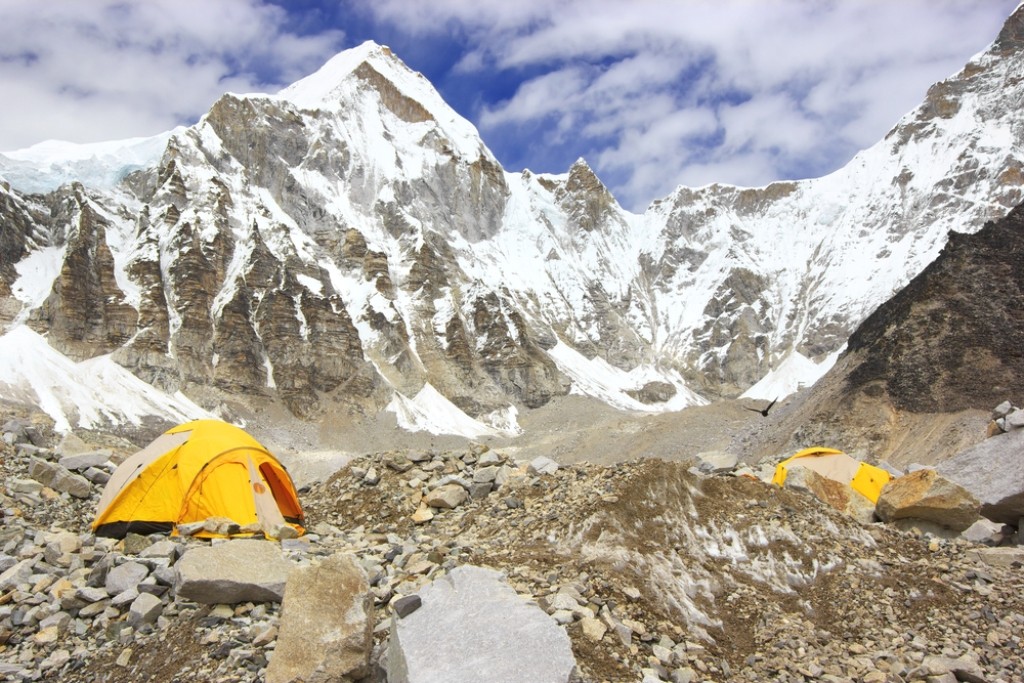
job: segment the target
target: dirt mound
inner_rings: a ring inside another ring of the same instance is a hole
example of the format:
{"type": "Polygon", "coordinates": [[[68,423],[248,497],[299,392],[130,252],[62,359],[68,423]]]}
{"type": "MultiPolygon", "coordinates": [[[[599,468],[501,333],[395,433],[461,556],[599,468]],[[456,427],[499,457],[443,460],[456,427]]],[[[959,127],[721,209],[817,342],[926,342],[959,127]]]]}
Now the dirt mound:
{"type": "MultiPolygon", "coordinates": [[[[402,484],[409,476],[387,470],[388,454],[358,461],[312,493],[308,507],[312,522],[361,529],[366,538],[389,539],[394,552],[409,552],[436,560],[421,574],[402,574],[408,563],[395,570],[394,581],[383,597],[407,594],[455,564],[476,564],[505,570],[519,592],[546,606],[567,590],[608,629],[598,641],[586,632],[580,617],[566,624],[585,680],[636,681],[644,669],[694,669],[714,680],[780,680],[805,668],[863,674],[894,653],[906,672],[915,665],[907,644],[916,639],[929,652],[948,642],[972,642],[973,627],[961,617],[987,603],[995,581],[1000,595],[1015,603],[995,623],[1009,625],[1024,607],[1012,589],[1021,579],[1012,575],[982,578],[964,556],[965,544],[929,542],[882,526],[864,527],[808,497],[741,477],[703,478],[689,472],[684,464],[649,459],[601,467],[583,462],[567,466],[552,475],[515,477],[494,493],[453,510],[439,511],[428,524],[413,524],[419,493],[402,484]],[[866,661],[851,664],[850,642],[864,643],[866,661]],[[362,482],[361,472],[373,466],[383,475],[373,487],[362,482]]],[[[429,460],[465,476],[472,472],[459,453],[445,453],[429,460]]],[[[987,652],[988,661],[1012,662],[1009,651],[987,652]]]]}

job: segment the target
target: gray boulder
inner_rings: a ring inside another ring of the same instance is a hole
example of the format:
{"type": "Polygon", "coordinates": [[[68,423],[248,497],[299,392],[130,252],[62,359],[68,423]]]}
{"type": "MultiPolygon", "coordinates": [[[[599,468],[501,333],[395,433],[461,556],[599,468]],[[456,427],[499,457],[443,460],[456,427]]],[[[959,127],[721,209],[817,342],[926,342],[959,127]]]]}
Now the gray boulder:
{"type": "Polygon", "coordinates": [[[276,648],[266,671],[266,683],[326,683],[330,681],[344,682],[360,679],[369,673],[374,627],[373,595],[370,591],[367,575],[353,555],[340,553],[311,566],[296,568],[288,578],[276,648]]]}
{"type": "Polygon", "coordinates": [[[529,463],[527,470],[530,475],[550,475],[556,473],[559,468],[558,463],[551,459],[544,456],[538,456],[529,463]]]}
{"type": "Polygon", "coordinates": [[[1014,430],[985,440],[963,451],[939,466],[940,473],[970,491],[981,503],[980,514],[990,520],[1016,526],[1024,515],[1024,430],[1014,430]]]}
{"type": "Polygon", "coordinates": [[[697,454],[698,468],[702,473],[710,473],[714,474],[728,472],[734,470],[738,464],[738,458],[736,455],[722,451],[707,451],[697,454]]]}
{"type": "Polygon", "coordinates": [[[434,508],[453,509],[465,502],[470,497],[466,489],[457,484],[446,484],[428,493],[424,500],[427,505],[434,508]]]}
{"type": "Polygon", "coordinates": [[[127,620],[130,626],[137,627],[141,625],[154,623],[162,612],[163,606],[160,598],[149,593],[143,593],[139,594],[131,604],[128,613],[127,620]]]}
{"type": "Polygon", "coordinates": [[[35,563],[35,559],[26,559],[16,563],[10,567],[0,575],[0,590],[5,591],[21,584],[29,583],[33,574],[33,568],[35,563]]]}
{"type": "Polygon", "coordinates": [[[565,683],[571,679],[576,665],[568,635],[539,606],[520,597],[499,572],[474,566],[461,566],[419,591],[422,605],[404,618],[393,617],[388,648],[387,673],[389,683],[451,683],[455,681],[501,681],[505,683],[565,683]]]}
{"type": "Polygon", "coordinates": [[[1015,564],[1018,566],[1024,565],[1024,547],[1005,546],[1003,547],[980,548],[968,550],[965,554],[968,559],[991,566],[1013,567],[1015,564]]]}
{"type": "Polygon", "coordinates": [[[278,544],[263,540],[238,539],[205,547],[195,547],[187,550],[177,563],[176,592],[179,597],[206,604],[281,601],[289,573],[294,567],[293,563],[285,558],[278,544]]]}
{"type": "Polygon", "coordinates": [[[109,461],[112,455],[111,451],[107,450],[101,450],[72,455],[66,455],[59,460],[59,464],[69,470],[78,471],[84,471],[91,467],[100,467],[109,461]]]}
{"type": "Polygon", "coordinates": [[[473,478],[473,483],[493,483],[495,480],[500,469],[499,466],[493,465],[492,466],[478,467],[474,473],[473,478]]]}
{"type": "Polygon", "coordinates": [[[29,468],[29,476],[44,485],[61,492],[66,492],[75,497],[82,498],[88,498],[92,491],[92,486],[88,480],[71,472],[66,468],[58,464],[49,462],[38,458],[32,458],[29,468]]]}
{"type": "Polygon", "coordinates": [[[985,518],[981,518],[961,533],[961,537],[974,543],[990,545],[998,545],[1006,538],[1010,535],[1005,530],[1009,528],[1006,525],[994,522],[985,518]]]}
{"type": "Polygon", "coordinates": [[[106,576],[104,587],[110,595],[115,596],[136,588],[149,574],[149,569],[146,565],[136,562],[126,562],[110,569],[106,576]]]}

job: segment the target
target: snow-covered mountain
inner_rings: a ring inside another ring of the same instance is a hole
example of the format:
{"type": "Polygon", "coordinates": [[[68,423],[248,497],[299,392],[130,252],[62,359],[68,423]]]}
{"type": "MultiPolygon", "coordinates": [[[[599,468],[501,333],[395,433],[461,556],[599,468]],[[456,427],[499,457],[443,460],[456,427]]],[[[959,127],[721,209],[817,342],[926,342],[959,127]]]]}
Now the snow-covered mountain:
{"type": "Polygon", "coordinates": [[[939,85],[880,142],[828,177],[751,189],[719,185],[679,189],[640,215],[625,211],[582,159],[561,176],[504,171],[469,122],[458,116],[422,76],[411,71],[388,48],[369,43],[337,55],[316,73],[275,94],[224,95],[196,125],[169,133],[162,148],[145,141],[103,146],[100,156],[50,145],[0,158],[0,300],[0,321],[12,328],[27,324],[76,361],[105,354],[166,392],[181,392],[205,406],[229,402],[250,407],[281,399],[293,413],[307,418],[392,409],[407,426],[444,430],[429,415],[461,415],[481,429],[515,433],[515,413],[570,391],[592,394],[624,410],[673,410],[721,396],[774,396],[812,382],[827,369],[856,325],[937,256],[950,230],[973,232],[1020,202],[1024,152],[1022,10],[1016,11],[992,47],[939,85]],[[81,182],[55,186],[76,168],[81,182]]]}

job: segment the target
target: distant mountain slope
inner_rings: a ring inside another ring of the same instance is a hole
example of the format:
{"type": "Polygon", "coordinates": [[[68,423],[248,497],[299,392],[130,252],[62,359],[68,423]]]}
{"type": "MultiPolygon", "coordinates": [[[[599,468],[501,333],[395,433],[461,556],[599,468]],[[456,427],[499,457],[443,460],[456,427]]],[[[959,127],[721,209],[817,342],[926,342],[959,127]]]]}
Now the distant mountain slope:
{"type": "Polygon", "coordinates": [[[1024,396],[1024,204],[1011,211],[1005,219],[987,225],[975,235],[952,234],[941,255],[902,290],[868,317],[849,339],[849,352],[863,359],[849,378],[850,390],[864,390],[876,383],[882,383],[895,408],[916,412],[951,412],[967,409],[990,409],[1010,397],[1019,403],[1024,396]]]}
{"type": "Polygon", "coordinates": [[[783,437],[766,450],[779,450],[784,439],[790,439],[789,448],[819,442],[899,463],[940,461],[985,437],[985,424],[993,407],[1008,399],[1018,405],[1024,400],[1024,316],[1020,310],[1024,297],[1024,204],[1001,220],[987,224],[974,235],[952,234],[940,256],[896,295],[870,315],[850,337],[848,351],[822,380],[796,402],[780,421],[778,433],[783,437]]]}
{"type": "MultiPolygon", "coordinates": [[[[811,383],[826,370],[855,327],[936,257],[951,230],[971,233],[1021,201],[1024,176],[1024,52],[1019,45],[1024,9],[1017,9],[992,47],[939,85],[880,142],[828,177],[748,189],[717,185],[679,189],[638,216],[622,209],[583,159],[560,176],[503,170],[472,126],[448,107],[431,85],[383,46],[368,43],[338,55],[316,73],[275,95],[224,95],[197,125],[171,134],[159,157],[111,187],[75,183],[36,195],[0,185],[0,324],[27,323],[76,361],[104,353],[168,393],[180,391],[209,407],[226,403],[244,411],[279,402],[302,418],[356,417],[416,402],[419,425],[433,424],[425,396],[438,396],[439,418],[459,409],[488,429],[515,432],[515,409],[539,406],[568,392],[591,394],[622,409],[669,411],[757,387],[772,392],[811,383]]],[[[138,155],[147,145],[103,145],[102,168],[126,170],[139,159],[110,157],[119,147],[138,155]]],[[[45,162],[65,170],[51,147],[45,162]]],[[[94,168],[75,150],[77,167],[94,168]]]]}

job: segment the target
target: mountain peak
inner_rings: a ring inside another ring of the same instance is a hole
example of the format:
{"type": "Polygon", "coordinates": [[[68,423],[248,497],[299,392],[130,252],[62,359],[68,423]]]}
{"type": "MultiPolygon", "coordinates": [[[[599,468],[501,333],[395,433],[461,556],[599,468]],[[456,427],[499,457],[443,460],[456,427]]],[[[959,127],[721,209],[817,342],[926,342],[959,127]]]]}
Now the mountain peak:
{"type": "Polygon", "coordinates": [[[305,109],[338,110],[360,100],[363,92],[375,92],[383,107],[410,124],[431,120],[443,130],[456,149],[469,158],[475,158],[480,155],[492,156],[484,147],[475,126],[452,109],[426,77],[410,68],[386,46],[368,40],[360,45],[336,54],[314,73],[281,90],[276,96],[305,109]]]}
{"type": "Polygon", "coordinates": [[[303,108],[336,108],[339,90],[346,81],[364,64],[369,65],[393,82],[421,76],[410,70],[390,49],[371,40],[367,40],[360,45],[341,52],[329,59],[322,67],[312,74],[303,78],[280,91],[277,95],[303,108]]]}

